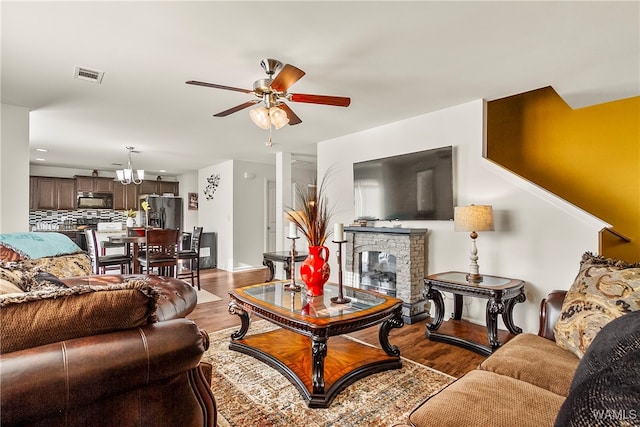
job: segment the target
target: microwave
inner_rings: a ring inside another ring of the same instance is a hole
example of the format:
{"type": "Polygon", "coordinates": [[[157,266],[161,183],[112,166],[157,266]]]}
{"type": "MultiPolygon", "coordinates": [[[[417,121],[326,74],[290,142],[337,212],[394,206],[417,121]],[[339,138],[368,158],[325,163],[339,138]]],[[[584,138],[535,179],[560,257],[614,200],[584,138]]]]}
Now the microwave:
{"type": "Polygon", "coordinates": [[[77,209],[113,209],[113,193],[81,192],[78,192],[77,199],[77,209]]]}

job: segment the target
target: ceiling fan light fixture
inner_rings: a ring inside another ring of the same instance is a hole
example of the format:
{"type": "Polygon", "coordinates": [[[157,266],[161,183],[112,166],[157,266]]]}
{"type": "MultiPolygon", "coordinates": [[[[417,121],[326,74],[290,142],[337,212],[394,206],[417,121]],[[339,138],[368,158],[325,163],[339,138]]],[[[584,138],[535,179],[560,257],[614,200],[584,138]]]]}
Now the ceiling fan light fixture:
{"type": "Polygon", "coordinates": [[[281,128],[289,123],[289,119],[285,111],[277,107],[271,107],[269,110],[269,114],[271,122],[276,129],[280,129],[281,128]]]}
{"type": "Polygon", "coordinates": [[[269,110],[264,107],[257,107],[249,111],[249,115],[252,121],[259,127],[263,129],[268,130],[271,124],[271,120],[269,114],[269,110]]]}

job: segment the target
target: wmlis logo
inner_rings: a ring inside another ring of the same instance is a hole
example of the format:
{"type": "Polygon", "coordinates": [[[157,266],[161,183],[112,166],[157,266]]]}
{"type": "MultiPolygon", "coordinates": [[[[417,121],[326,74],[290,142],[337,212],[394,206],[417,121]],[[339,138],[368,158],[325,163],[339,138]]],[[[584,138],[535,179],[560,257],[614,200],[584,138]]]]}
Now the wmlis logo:
{"type": "Polygon", "coordinates": [[[592,413],[595,419],[600,420],[621,420],[625,421],[638,419],[638,414],[635,409],[627,410],[610,410],[592,410],[592,413]]]}

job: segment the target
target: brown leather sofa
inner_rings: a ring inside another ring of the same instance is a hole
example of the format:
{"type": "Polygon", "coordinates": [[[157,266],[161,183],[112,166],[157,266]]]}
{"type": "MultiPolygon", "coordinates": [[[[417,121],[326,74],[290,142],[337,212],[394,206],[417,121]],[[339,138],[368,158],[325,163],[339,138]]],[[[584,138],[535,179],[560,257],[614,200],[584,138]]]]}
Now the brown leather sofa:
{"type": "Polygon", "coordinates": [[[113,285],[128,281],[143,281],[153,286],[157,301],[156,318],[139,326],[92,335],[77,337],[5,353],[0,356],[0,425],[5,426],[179,426],[183,427],[200,426],[214,427],[216,423],[215,401],[210,388],[211,366],[200,361],[209,344],[207,334],[192,321],[184,318],[196,306],[196,293],[193,287],[181,280],[150,275],[105,275],[69,278],[61,280],[70,287],[85,285],[113,285]]]}

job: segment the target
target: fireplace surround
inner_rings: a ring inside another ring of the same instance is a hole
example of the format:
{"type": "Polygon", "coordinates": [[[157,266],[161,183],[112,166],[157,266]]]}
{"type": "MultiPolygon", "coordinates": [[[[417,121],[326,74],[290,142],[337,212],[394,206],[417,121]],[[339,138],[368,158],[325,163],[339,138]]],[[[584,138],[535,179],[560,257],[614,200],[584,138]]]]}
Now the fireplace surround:
{"type": "Polygon", "coordinates": [[[344,283],[348,286],[378,291],[398,298],[403,301],[402,313],[404,322],[410,324],[425,319],[429,314],[429,302],[423,296],[424,280],[426,269],[426,241],[427,229],[379,227],[345,227],[347,241],[344,249],[345,265],[344,283]]]}

